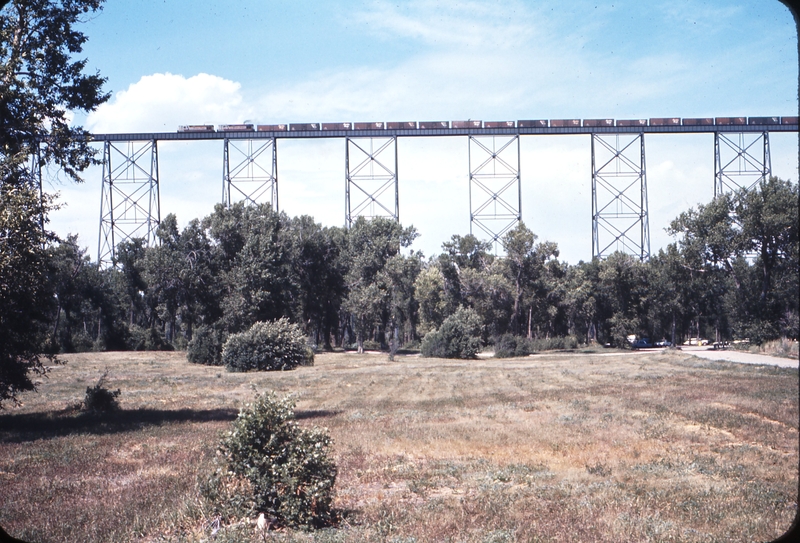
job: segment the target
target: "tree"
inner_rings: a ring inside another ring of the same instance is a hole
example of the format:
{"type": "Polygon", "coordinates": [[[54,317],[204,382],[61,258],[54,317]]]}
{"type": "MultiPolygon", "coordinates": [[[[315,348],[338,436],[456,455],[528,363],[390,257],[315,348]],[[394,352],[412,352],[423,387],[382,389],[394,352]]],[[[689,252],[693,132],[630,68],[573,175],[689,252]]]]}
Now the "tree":
{"type": "Polygon", "coordinates": [[[47,213],[53,209],[53,198],[39,193],[38,181],[28,169],[32,157],[38,157],[38,168],[53,164],[74,180],[79,181],[79,173],[94,160],[94,151],[88,144],[87,131],[69,125],[68,111],[91,111],[109,98],[101,89],[104,79],[97,75],[84,75],[85,61],[72,58],[80,53],[87,37],[73,28],[84,14],[98,11],[103,0],[77,0],[66,2],[42,0],[13,0],[0,6],[0,216],[0,335],[0,400],[14,400],[19,392],[36,388],[29,375],[46,371],[38,354],[42,345],[39,331],[53,296],[45,287],[44,245],[55,237],[44,231],[47,213]]]}
{"type": "Polygon", "coordinates": [[[103,0],[75,0],[64,2],[49,0],[12,0],[0,12],[0,159],[3,169],[3,183],[20,182],[27,177],[24,171],[37,140],[41,145],[40,166],[53,163],[75,181],[80,181],[79,173],[94,161],[94,151],[89,145],[88,133],[81,127],[70,127],[68,111],[92,111],[109,98],[101,89],[105,79],[98,74],[90,75],[83,73],[88,62],[72,58],[81,52],[87,36],[74,28],[84,15],[98,11],[103,0]]]}

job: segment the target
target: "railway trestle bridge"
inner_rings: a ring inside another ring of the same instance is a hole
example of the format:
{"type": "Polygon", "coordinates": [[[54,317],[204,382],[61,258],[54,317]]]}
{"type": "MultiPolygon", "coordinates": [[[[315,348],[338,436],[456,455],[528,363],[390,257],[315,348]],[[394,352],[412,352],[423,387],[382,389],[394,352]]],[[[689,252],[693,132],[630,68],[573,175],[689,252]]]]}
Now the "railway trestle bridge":
{"type": "Polygon", "coordinates": [[[520,161],[520,136],[584,134],[590,136],[592,200],[592,257],[604,258],[618,249],[646,261],[650,256],[650,243],[645,155],[645,134],[714,133],[714,195],[734,191],[740,187],[750,188],[771,175],[769,132],[798,132],[798,117],[701,118],[695,119],[667,118],[627,120],[587,119],[486,122],[472,121],[337,123],[313,123],[278,125],[201,125],[180,127],[178,132],[93,134],[93,141],[103,144],[103,164],[98,261],[99,266],[113,265],[117,243],[137,237],[152,245],[161,219],[158,158],[158,141],[215,140],[222,141],[222,203],[268,203],[279,210],[278,171],[278,139],[340,138],[345,139],[345,224],[348,228],[358,216],[400,219],[397,139],[405,137],[466,136],[468,144],[470,234],[496,243],[521,220],[522,187],[520,161]]]}

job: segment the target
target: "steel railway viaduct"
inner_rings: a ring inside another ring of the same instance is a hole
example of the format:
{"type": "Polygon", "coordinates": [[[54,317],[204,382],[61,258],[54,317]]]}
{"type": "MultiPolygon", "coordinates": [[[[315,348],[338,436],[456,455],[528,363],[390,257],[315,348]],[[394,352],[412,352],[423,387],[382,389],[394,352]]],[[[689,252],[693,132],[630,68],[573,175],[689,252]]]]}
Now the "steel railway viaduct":
{"type": "Polygon", "coordinates": [[[296,138],[345,138],[345,225],[349,227],[358,216],[373,217],[380,216],[400,220],[397,139],[403,137],[465,136],[468,140],[470,229],[477,237],[496,242],[521,220],[520,136],[585,134],[590,136],[592,199],[592,257],[603,258],[618,249],[646,261],[650,255],[650,245],[645,158],[645,135],[655,133],[714,133],[714,195],[750,187],[771,176],[769,132],[798,132],[798,117],[776,117],[659,118],[628,120],[598,119],[541,120],[489,122],[476,121],[320,123],[265,125],[197,125],[180,127],[178,132],[93,134],[93,141],[103,143],[103,165],[98,262],[102,266],[113,265],[117,243],[137,237],[153,243],[161,215],[158,164],[158,142],[181,140],[222,140],[222,202],[269,203],[278,210],[278,140],[296,138]]]}

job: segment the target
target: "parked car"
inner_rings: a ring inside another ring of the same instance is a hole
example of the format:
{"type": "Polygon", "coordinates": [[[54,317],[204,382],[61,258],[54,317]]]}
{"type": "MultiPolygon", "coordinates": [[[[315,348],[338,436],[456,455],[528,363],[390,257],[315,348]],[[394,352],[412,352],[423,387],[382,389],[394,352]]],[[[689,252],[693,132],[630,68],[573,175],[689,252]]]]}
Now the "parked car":
{"type": "Polygon", "coordinates": [[[658,347],[668,347],[672,346],[672,344],[669,340],[663,339],[655,343],[655,345],[658,347]]]}
{"type": "Polygon", "coordinates": [[[696,345],[705,346],[709,344],[709,342],[707,339],[699,338],[690,338],[685,341],[684,341],[683,345],[696,345]]]}
{"type": "Polygon", "coordinates": [[[636,340],[632,343],[633,348],[649,348],[653,346],[649,338],[641,338],[636,340]]]}

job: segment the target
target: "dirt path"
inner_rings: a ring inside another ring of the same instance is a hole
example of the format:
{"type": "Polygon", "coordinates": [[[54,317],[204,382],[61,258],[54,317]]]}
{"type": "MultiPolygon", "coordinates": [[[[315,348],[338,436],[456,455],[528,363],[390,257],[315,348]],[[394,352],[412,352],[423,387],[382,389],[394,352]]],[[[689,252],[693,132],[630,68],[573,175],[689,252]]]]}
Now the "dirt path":
{"type": "Polygon", "coordinates": [[[687,352],[699,357],[712,360],[724,360],[738,363],[755,364],[773,365],[781,367],[798,368],[800,365],[800,361],[780,357],[729,350],[715,350],[712,348],[704,346],[683,346],[682,351],[687,352]]]}

